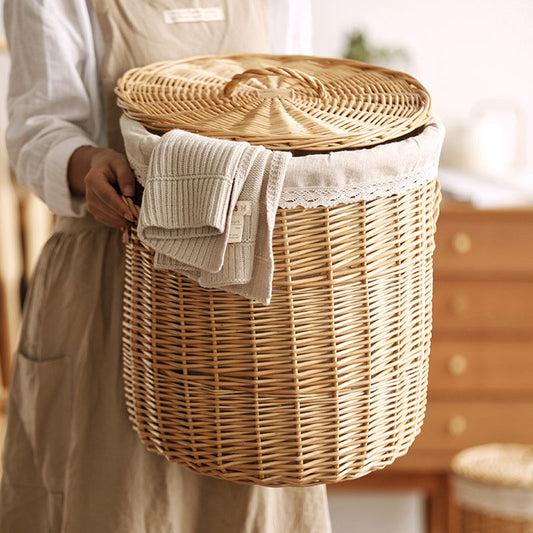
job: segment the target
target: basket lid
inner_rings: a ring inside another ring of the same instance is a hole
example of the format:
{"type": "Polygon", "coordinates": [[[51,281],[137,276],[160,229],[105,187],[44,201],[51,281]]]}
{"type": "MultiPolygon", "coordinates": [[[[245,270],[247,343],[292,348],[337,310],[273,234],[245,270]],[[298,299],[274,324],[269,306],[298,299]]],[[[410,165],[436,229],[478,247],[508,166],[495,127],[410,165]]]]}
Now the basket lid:
{"type": "Polygon", "coordinates": [[[426,123],[430,115],[430,98],[428,92],[417,80],[406,74],[354,61],[306,56],[255,55],[205,56],[181,60],[161,62],[130,70],[119,80],[116,90],[119,105],[127,115],[154,131],[163,132],[176,128],[220,139],[243,140],[272,149],[325,151],[370,146],[406,135],[426,123]]]}
{"type": "Polygon", "coordinates": [[[533,489],[533,446],[522,444],[487,444],[463,450],[452,459],[452,469],[455,474],[472,480],[495,485],[533,489]]]}

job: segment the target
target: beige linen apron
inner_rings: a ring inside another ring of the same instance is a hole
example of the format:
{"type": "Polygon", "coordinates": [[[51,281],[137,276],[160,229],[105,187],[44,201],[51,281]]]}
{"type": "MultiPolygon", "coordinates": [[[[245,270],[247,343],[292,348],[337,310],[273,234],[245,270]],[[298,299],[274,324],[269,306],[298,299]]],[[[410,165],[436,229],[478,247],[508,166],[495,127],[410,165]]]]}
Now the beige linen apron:
{"type": "Polygon", "coordinates": [[[210,54],[251,53],[268,53],[270,46],[268,26],[268,0],[146,0],[142,1],[122,0],[92,0],[104,36],[106,53],[103,69],[103,82],[108,131],[111,147],[123,150],[119,126],[120,110],[116,107],[113,91],[117,80],[126,70],[158,61],[210,54]]]}
{"type": "MultiPolygon", "coordinates": [[[[59,218],[53,235],[44,248],[27,297],[20,343],[11,383],[3,478],[0,493],[0,533],[328,533],[330,528],[325,488],[278,489],[239,485],[195,474],[145,449],[129,423],[124,402],[121,363],[121,315],[124,257],[120,231],[105,227],[89,216],[80,219],[59,218]]],[[[115,78],[128,68],[160,59],[221,52],[267,51],[266,6],[264,0],[95,0],[95,7],[108,43],[104,77],[111,143],[116,147],[116,114],[112,111],[110,94],[115,78]]]]}

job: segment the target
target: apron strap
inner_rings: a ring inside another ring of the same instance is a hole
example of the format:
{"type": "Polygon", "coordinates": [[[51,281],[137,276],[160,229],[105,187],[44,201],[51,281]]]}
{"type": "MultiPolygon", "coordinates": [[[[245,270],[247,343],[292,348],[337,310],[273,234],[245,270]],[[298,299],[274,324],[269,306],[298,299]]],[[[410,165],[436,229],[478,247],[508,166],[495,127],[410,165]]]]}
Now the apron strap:
{"type": "Polygon", "coordinates": [[[105,51],[102,76],[109,147],[124,152],[119,123],[121,111],[117,106],[114,91],[117,79],[130,69],[159,61],[180,59],[200,55],[244,53],[270,53],[270,46],[268,0],[166,0],[92,0],[104,39],[105,51]]]}

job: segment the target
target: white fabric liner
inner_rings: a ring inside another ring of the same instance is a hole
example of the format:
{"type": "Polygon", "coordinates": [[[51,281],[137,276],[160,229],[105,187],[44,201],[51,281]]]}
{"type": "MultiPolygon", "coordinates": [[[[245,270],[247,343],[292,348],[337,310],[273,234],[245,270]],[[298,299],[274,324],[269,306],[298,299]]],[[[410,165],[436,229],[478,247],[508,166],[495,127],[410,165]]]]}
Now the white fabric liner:
{"type": "MultiPolygon", "coordinates": [[[[434,118],[421,132],[408,138],[368,148],[292,157],[289,162],[279,204],[281,208],[329,206],[353,203],[400,194],[421,187],[429,181],[436,179],[438,163],[444,135],[444,127],[438,119],[434,118]]],[[[144,181],[147,174],[151,153],[161,137],[150,132],[141,124],[122,115],[121,124],[127,156],[139,182],[144,186],[144,181]]]]}
{"type": "Polygon", "coordinates": [[[517,520],[533,520],[533,489],[513,487],[480,482],[457,476],[452,477],[456,500],[459,504],[465,508],[470,509],[490,515],[517,520]]]}

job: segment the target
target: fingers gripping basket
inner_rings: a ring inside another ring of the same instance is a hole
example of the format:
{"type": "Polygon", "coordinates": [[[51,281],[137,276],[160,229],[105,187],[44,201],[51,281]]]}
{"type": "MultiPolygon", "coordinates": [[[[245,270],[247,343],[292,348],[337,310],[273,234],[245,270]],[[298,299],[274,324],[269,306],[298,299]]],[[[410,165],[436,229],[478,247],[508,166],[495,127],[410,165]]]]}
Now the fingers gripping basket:
{"type": "MultiPolygon", "coordinates": [[[[433,172],[422,172],[417,179],[371,187],[372,193],[358,194],[369,185],[354,186],[351,195],[312,204],[288,199],[277,211],[273,240],[275,267],[271,305],[265,306],[218,289],[206,289],[178,273],[153,268],[153,251],[141,244],[134,228],[130,229],[126,250],[123,345],[125,382],[128,410],[135,429],[147,447],[200,473],[237,482],[276,486],[303,486],[351,479],[382,468],[407,451],[421,427],[425,410],[432,307],[432,258],[439,194],[435,173],[438,148],[423,156],[417,137],[426,131],[414,137],[352,154],[372,175],[375,160],[394,175],[413,172],[413,165],[404,160],[395,167],[390,155],[415,150],[417,161],[424,159],[433,172]]],[[[307,157],[329,157],[312,155],[293,159],[295,167],[307,157]]]]}

